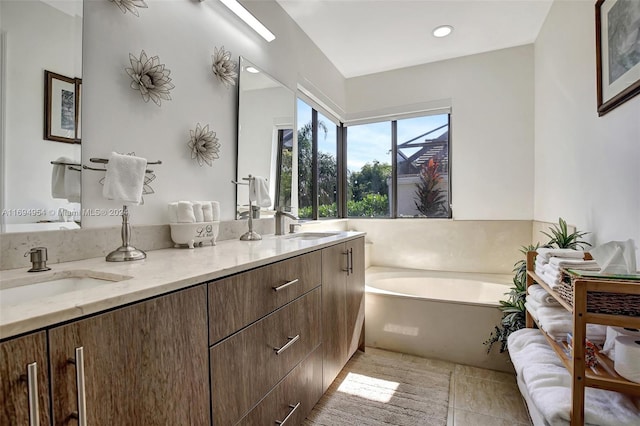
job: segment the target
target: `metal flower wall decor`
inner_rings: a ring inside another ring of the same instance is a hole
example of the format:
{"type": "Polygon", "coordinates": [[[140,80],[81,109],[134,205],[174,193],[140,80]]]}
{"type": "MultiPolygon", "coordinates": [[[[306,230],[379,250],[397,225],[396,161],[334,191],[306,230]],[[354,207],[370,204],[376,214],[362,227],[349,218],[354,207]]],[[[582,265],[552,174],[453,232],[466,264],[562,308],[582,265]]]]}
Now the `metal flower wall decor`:
{"type": "Polygon", "coordinates": [[[108,0],[114,3],[119,7],[122,12],[126,14],[127,11],[139,17],[139,13],[137,8],[146,8],[148,7],[144,0],[108,0]]]}
{"type": "Polygon", "coordinates": [[[171,71],[161,64],[158,56],[148,57],[143,49],[139,58],[130,53],[129,55],[131,68],[126,68],[126,72],[132,79],[130,87],[136,90],[139,90],[145,102],[148,102],[151,98],[159,107],[161,104],[161,99],[167,100],[171,100],[169,91],[175,87],[171,82],[169,75],[171,71]]]}
{"type": "Polygon", "coordinates": [[[231,85],[235,85],[235,80],[237,77],[236,67],[237,67],[236,63],[231,60],[231,53],[225,50],[223,45],[220,49],[214,47],[214,55],[212,55],[213,64],[212,66],[212,70],[214,74],[227,88],[231,85]]]}
{"type": "Polygon", "coordinates": [[[209,126],[207,124],[204,128],[198,123],[195,130],[190,130],[190,138],[188,145],[191,150],[191,155],[192,159],[196,159],[201,167],[205,163],[211,166],[213,161],[219,158],[219,154],[220,144],[215,132],[209,130],[209,126]]]}

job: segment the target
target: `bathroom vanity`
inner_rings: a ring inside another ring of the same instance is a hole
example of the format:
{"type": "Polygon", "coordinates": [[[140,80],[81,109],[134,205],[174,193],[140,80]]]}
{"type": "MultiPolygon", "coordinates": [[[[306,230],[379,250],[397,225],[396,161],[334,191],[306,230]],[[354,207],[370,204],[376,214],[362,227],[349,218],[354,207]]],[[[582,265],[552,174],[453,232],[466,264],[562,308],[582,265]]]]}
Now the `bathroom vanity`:
{"type": "MultiPolygon", "coordinates": [[[[364,239],[362,233],[342,232],[327,237],[309,238],[268,237],[258,242],[223,241],[216,246],[190,250],[157,250],[145,261],[113,265],[96,259],[53,265],[53,270],[86,268],[133,278],[113,283],[25,305],[22,314],[10,308],[0,312],[0,377],[0,424],[49,424],[109,425],[166,424],[201,425],[301,423],[352,354],[363,345],[364,309],[364,239]]],[[[25,279],[23,271],[3,271],[3,281],[25,279]]]]}

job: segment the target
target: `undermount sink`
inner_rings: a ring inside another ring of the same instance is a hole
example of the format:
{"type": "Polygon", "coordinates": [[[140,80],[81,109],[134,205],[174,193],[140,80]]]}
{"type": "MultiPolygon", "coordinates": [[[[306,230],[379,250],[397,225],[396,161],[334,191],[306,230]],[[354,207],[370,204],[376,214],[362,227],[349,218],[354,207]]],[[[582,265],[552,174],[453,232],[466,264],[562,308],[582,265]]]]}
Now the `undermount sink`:
{"type": "Polygon", "coordinates": [[[284,238],[286,239],[293,240],[315,240],[323,238],[331,237],[340,234],[340,232],[300,232],[302,233],[292,234],[284,238]]]}
{"type": "Polygon", "coordinates": [[[132,278],[129,276],[85,270],[73,270],[69,271],[63,271],[8,280],[1,283],[0,294],[0,306],[14,306],[35,300],[39,300],[77,291],[90,289],[107,284],[110,284],[132,278]]]}

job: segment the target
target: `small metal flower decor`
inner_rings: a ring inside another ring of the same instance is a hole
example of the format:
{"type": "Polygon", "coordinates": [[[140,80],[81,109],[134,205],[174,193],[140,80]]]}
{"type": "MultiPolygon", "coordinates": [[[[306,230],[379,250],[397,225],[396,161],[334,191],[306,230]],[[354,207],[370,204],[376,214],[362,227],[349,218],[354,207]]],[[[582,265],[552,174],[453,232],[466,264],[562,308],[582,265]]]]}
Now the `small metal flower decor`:
{"type": "Polygon", "coordinates": [[[219,49],[214,47],[214,55],[212,55],[213,64],[212,66],[212,70],[214,74],[227,88],[231,85],[235,85],[235,79],[237,78],[236,65],[231,59],[231,53],[225,50],[223,46],[219,49]]]}
{"type": "Polygon", "coordinates": [[[220,144],[215,132],[209,130],[209,126],[207,124],[204,128],[198,123],[195,130],[190,130],[190,138],[188,145],[191,150],[192,159],[196,159],[201,167],[205,163],[211,166],[213,161],[219,158],[219,154],[220,144]]]}
{"type": "Polygon", "coordinates": [[[171,78],[169,78],[170,70],[166,68],[164,64],[160,64],[159,57],[155,56],[148,58],[143,49],[139,58],[130,53],[129,55],[131,68],[126,68],[126,72],[132,79],[130,87],[135,90],[139,90],[145,102],[151,100],[160,107],[161,103],[161,99],[167,100],[171,100],[169,91],[175,87],[171,82],[171,78]]]}
{"type": "Polygon", "coordinates": [[[137,8],[146,8],[148,7],[144,0],[109,0],[114,3],[119,7],[122,12],[126,14],[127,11],[139,17],[139,13],[137,8]]]}

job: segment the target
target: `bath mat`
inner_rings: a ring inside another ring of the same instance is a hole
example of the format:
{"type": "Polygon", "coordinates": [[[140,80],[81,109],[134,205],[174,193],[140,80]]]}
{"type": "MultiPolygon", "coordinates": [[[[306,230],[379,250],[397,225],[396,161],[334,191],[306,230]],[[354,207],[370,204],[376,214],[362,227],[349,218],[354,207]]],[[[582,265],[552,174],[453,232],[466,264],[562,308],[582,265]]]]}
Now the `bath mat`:
{"type": "Polygon", "coordinates": [[[305,421],[304,426],[322,425],[327,426],[352,425],[384,425],[415,426],[419,425],[446,426],[451,372],[447,370],[438,369],[425,363],[413,362],[408,357],[394,356],[387,356],[380,350],[372,353],[357,352],[342,370],[327,392],[316,405],[305,421]]]}

